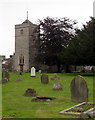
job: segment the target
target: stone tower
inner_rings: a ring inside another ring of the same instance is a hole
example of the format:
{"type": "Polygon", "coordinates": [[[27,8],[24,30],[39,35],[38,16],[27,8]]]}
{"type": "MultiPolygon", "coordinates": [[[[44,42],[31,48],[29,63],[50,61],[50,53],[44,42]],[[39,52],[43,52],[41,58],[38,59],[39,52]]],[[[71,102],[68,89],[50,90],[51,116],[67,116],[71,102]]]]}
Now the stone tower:
{"type": "Polygon", "coordinates": [[[36,30],[38,26],[32,23],[28,20],[28,18],[21,24],[15,25],[15,49],[14,64],[14,70],[19,71],[19,70],[24,71],[30,71],[28,70],[32,67],[36,67],[37,65],[36,61],[36,57],[38,53],[38,49],[39,41],[38,43],[37,33],[35,33],[36,30]]]}

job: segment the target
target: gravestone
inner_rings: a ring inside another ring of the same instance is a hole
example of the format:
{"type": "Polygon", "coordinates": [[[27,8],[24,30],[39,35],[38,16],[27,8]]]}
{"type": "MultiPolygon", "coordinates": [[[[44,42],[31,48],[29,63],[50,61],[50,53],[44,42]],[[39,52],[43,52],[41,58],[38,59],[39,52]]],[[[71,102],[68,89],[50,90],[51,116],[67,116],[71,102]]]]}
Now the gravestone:
{"type": "Polygon", "coordinates": [[[37,95],[35,90],[30,88],[29,88],[25,91],[24,96],[32,97],[30,96],[36,96],[37,95]]]}
{"type": "Polygon", "coordinates": [[[50,83],[49,82],[49,79],[47,74],[42,74],[41,77],[41,83],[46,84],[50,83]]]}
{"type": "Polygon", "coordinates": [[[2,78],[1,83],[5,83],[9,81],[10,76],[8,70],[4,69],[2,71],[2,78]]]}
{"type": "Polygon", "coordinates": [[[88,100],[88,89],[87,84],[85,80],[82,76],[79,75],[75,77],[71,82],[71,100],[74,102],[87,102],[88,100]]]}
{"type": "Polygon", "coordinates": [[[41,73],[41,70],[39,70],[38,73],[41,73]]]}
{"type": "Polygon", "coordinates": [[[17,81],[21,81],[22,80],[21,75],[22,77],[22,72],[20,71],[19,70],[18,75],[17,81]]]}
{"type": "Polygon", "coordinates": [[[60,78],[58,77],[59,76],[55,77],[54,81],[55,79],[55,82],[52,89],[55,90],[63,90],[62,86],[58,80],[60,78]]]}
{"type": "Polygon", "coordinates": [[[31,77],[35,77],[35,68],[33,66],[31,69],[31,77]]]}

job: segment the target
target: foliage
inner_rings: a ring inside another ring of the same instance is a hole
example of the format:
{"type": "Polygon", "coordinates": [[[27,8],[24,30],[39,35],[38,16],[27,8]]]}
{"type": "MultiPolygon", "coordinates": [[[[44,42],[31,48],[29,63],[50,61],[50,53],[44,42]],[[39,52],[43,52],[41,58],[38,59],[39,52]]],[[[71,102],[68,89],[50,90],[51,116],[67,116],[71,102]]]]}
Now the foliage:
{"type": "Polygon", "coordinates": [[[87,24],[82,26],[84,27],[80,30],[78,29],[77,28],[76,33],[75,37],[72,40],[69,45],[65,50],[64,55],[63,55],[65,59],[65,62],[69,63],[67,64],[82,65],[95,65],[95,57],[94,53],[95,49],[95,28],[94,30],[95,26],[95,19],[91,17],[91,20],[90,21],[86,23],[87,24]]]}
{"type": "Polygon", "coordinates": [[[60,19],[56,18],[52,18],[48,17],[46,18],[42,21],[41,19],[40,22],[40,42],[41,40],[40,49],[40,53],[39,57],[41,62],[47,65],[57,65],[58,67],[58,73],[60,69],[60,65],[64,63],[62,63],[63,61],[63,57],[61,56],[61,52],[65,50],[64,49],[68,46],[70,40],[73,38],[74,34],[73,35],[74,29],[74,25],[77,23],[74,21],[72,21],[67,18],[62,18],[60,19]]]}

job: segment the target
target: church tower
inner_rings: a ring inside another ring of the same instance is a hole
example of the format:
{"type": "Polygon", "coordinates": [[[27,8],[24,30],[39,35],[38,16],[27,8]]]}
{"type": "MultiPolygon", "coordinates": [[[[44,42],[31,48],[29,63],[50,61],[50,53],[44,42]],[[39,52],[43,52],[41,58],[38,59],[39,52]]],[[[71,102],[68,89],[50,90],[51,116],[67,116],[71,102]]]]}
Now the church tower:
{"type": "Polygon", "coordinates": [[[23,71],[30,71],[28,70],[32,67],[36,67],[37,65],[36,66],[36,61],[35,59],[38,53],[38,48],[39,42],[38,44],[37,34],[35,32],[38,26],[32,23],[28,20],[28,15],[27,18],[22,24],[15,25],[15,49],[14,64],[14,70],[23,71]]]}

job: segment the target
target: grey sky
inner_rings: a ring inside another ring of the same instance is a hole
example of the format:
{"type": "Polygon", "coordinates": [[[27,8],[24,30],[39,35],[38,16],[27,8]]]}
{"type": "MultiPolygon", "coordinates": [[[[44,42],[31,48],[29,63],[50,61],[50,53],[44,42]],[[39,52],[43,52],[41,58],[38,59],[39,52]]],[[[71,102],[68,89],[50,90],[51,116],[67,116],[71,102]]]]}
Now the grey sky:
{"type": "Polygon", "coordinates": [[[26,13],[28,10],[29,16],[29,20],[34,23],[37,23],[38,21],[38,19],[42,19],[48,16],[53,17],[59,17],[57,18],[63,17],[67,17],[71,19],[76,20],[78,23],[78,27],[81,27],[83,23],[84,25],[86,21],[89,21],[91,15],[92,17],[93,15],[93,0],[0,0],[0,55],[6,55],[7,57],[15,52],[15,32],[14,28],[15,24],[21,24],[26,18],[26,13]]]}

